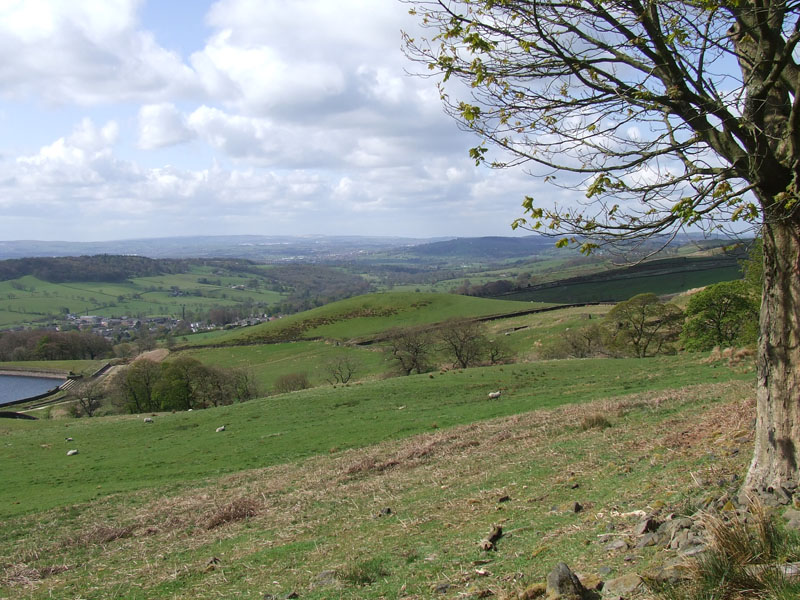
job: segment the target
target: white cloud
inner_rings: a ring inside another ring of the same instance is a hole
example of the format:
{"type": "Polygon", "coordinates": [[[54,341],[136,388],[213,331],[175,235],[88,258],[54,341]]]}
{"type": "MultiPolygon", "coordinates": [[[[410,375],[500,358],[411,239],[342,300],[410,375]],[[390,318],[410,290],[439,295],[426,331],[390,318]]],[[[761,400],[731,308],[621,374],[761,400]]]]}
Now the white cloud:
{"type": "Polygon", "coordinates": [[[153,149],[178,144],[192,139],[194,135],[187,125],[186,120],[174,104],[167,103],[152,105],[146,105],[140,108],[138,117],[139,137],[138,146],[143,149],[153,149]]]}
{"type": "MultiPolygon", "coordinates": [[[[60,238],[94,239],[199,233],[324,232],[423,235],[498,233],[507,230],[532,182],[521,176],[476,169],[466,153],[477,140],[459,131],[444,113],[433,81],[406,76],[408,64],[400,49],[400,29],[408,26],[406,7],[398,1],[352,0],[219,0],[208,11],[206,37],[182,43],[189,61],[168,50],[171,40],[155,38],[142,21],[144,0],[24,0],[0,2],[0,51],[15,58],[0,64],[0,110],[12,122],[16,108],[26,103],[50,115],[51,121],[40,129],[35,146],[29,141],[0,146],[0,201],[3,207],[0,238],[20,237],[18,223],[61,221],[72,233],[60,238]],[[59,111],[77,126],[67,135],[49,133],[59,111]]],[[[196,0],[172,0],[196,11],[196,0]]],[[[153,14],[161,5],[150,0],[153,14]]]]}
{"type": "Polygon", "coordinates": [[[152,100],[185,95],[198,91],[195,74],[177,55],[159,46],[151,34],[137,29],[137,11],[142,4],[142,0],[10,0],[0,4],[0,53],[14,60],[4,60],[0,68],[0,89],[3,96],[21,98],[33,96],[55,105],[73,103],[88,105],[126,100],[152,100]]]}
{"type": "Polygon", "coordinates": [[[90,119],[84,119],[74,130],[70,136],[60,138],[54,142],[41,148],[37,154],[19,157],[16,162],[19,169],[16,174],[20,182],[34,187],[38,185],[53,188],[61,186],[96,185],[105,179],[103,172],[107,175],[116,172],[112,158],[112,146],[118,137],[118,126],[113,120],[98,129],[90,119]]]}
{"type": "Polygon", "coordinates": [[[192,62],[209,90],[238,109],[252,115],[266,115],[277,109],[289,109],[309,108],[324,102],[343,92],[345,88],[344,75],[335,64],[305,60],[302,56],[283,57],[273,48],[267,45],[249,46],[238,46],[232,43],[230,30],[225,30],[214,37],[201,53],[193,55],[192,62]]]}

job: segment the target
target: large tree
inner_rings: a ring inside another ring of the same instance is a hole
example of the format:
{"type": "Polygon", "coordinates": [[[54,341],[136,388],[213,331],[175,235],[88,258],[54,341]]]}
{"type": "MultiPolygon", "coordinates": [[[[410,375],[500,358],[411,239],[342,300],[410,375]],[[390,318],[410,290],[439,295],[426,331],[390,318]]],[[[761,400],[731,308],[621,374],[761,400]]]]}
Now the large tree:
{"type": "Polygon", "coordinates": [[[791,497],[800,483],[800,229],[798,182],[800,171],[800,71],[797,44],[800,39],[800,4],[795,0],[411,0],[411,10],[419,15],[424,35],[404,40],[408,55],[441,76],[440,88],[445,107],[464,127],[478,133],[482,141],[470,151],[475,160],[501,167],[524,165],[533,173],[582,190],[582,202],[561,206],[546,206],[527,196],[523,216],[515,225],[565,234],[561,244],[575,243],[588,252],[600,245],[675,233],[685,226],[712,228],[743,222],[760,227],[764,249],[764,281],[759,344],[756,449],[744,488],[791,497]],[[491,147],[506,150],[492,159],[491,147]]]}

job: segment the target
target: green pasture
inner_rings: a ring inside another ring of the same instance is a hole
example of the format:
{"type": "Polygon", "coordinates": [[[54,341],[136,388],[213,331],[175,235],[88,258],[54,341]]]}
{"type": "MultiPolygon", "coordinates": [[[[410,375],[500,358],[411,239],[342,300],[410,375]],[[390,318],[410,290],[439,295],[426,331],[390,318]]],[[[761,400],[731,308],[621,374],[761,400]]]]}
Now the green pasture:
{"type": "Polygon", "coordinates": [[[270,391],[278,377],[291,373],[303,373],[307,375],[312,386],[324,385],[330,377],[329,364],[340,357],[348,357],[355,366],[353,380],[359,380],[383,373],[389,369],[384,354],[376,347],[367,348],[338,345],[321,341],[299,341],[279,344],[270,344],[205,348],[183,351],[179,353],[199,360],[203,363],[221,367],[243,369],[252,374],[257,382],[262,392],[270,391]]]}
{"type": "MultiPolygon", "coordinates": [[[[515,302],[477,298],[448,294],[391,292],[359,296],[241,330],[233,331],[214,337],[214,343],[230,345],[318,338],[347,340],[378,335],[394,327],[406,327],[438,323],[451,318],[472,317],[511,313],[541,306],[528,302],[515,302]]],[[[190,340],[190,344],[201,343],[190,340]]]]}
{"type": "Polygon", "coordinates": [[[0,362],[0,370],[6,369],[26,371],[35,371],[39,370],[50,371],[63,371],[65,374],[71,372],[77,375],[92,375],[108,362],[105,360],[57,360],[55,361],[18,361],[0,362]]]}
{"type": "MultiPolygon", "coordinates": [[[[269,391],[278,377],[290,373],[303,373],[307,375],[312,386],[324,385],[330,376],[328,366],[338,357],[348,356],[357,367],[353,380],[359,380],[379,376],[391,370],[393,366],[382,351],[382,345],[376,344],[362,347],[315,340],[238,346],[224,345],[183,350],[177,355],[188,355],[204,363],[227,368],[242,368],[253,374],[263,392],[269,391]]],[[[516,357],[523,359],[530,358],[531,350],[536,348],[537,342],[545,341],[569,328],[581,327],[589,323],[591,318],[601,319],[612,306],[604,305],[563,309],[491,321],[486,324],[490,338],[499,338],[505,341],[516,357]]],[[[344,336],[349,332],[363,333],[363,327],[344,322],[351,327],[334,332],[344,336]]],[[[223,332],[217,332],[217,335],[203,334],[200,341],[213,345],[223,332]]],[[[436,358],[434,353],[434,361],[440,364],[450,364],[442,356],[436,358]]],[[[189,336],[191,341],[202,336],[189,336]]],[[[334,338],[334,334],[326,335],[326,339],[334,338]]]]}
{"type": "Polygon", "coordinates": [[[637,277],[628,277],[607,281],[566,282],[556,287],[539,290],[526,290],[506,295],[502,297],[511,300],[545,302],[565,301],[566,297],[572,302],[619,301],[626,300],[638,294],[651,292],[660,295],[673,294],[723,281],[741,279],[741,270],[737,265],[727,267],[694,271],[672,272],[660,275],[645,275],[637,277]]]}
{"type": "Polygon", "coordinates": [[[140,415],[73,420],[29,421],[1,420],[0,425],[0,477],[5,484],[0,488],[0,518],[83,502],[114,493],[154,487],[167,490],[218,475],[287,462],[344,448],[361,447],[384,440],[401,438],[431,430],[539,409],[638,392],[680,388],[689,382],[693,384],[752,378],[752,374],[702,363],[697,354],[645,359],[598,359],[553,361],[482,368],[392,379],[333,388],[329,386],[202,411],[155,415],[153,424],[144,424],[140,415]],[[488,401],[487,393],[499,389],[504,393],[498,400],[488,401]],[[66,450],[76,448],[81,454],[67,458],[66,450]],[[226,432],[215,433],[216,427],[225,424],[226,432]]]}
{"type": "Polygon", "coordinates": [[[568,329],[584,327],[594,322],[599,322],[613,306],[609,305],[589,306],[568,308],[493,321],[487,324],[490,332],[493,336],[504,340],[520,360],[531,358],[530,354],[535,351],[539,343],[551,340],[568,329]]]}
{"type": "Polygon", "coordinates": [[[206,267],[196,267],[189,273],[138,278],[122,283],[89,282],[71,283],[48,283],[31,276],[0,282],[0,328],[47,321],[64,313],[89,314],[111,317],[132,316],[167,316],[179,318],[185,310],[202,313],[215,306],[234,306],[247,301],[269,305],[279,303],[283,297],[281,293],[266,289],[263,284],[256,288],[235,289],[231,286],[244,285],[253,277],[238,277],[215,275],[206,267]],[[219,279],[221,285],[199,283],[202,277],[215,281],[219,279]],[[173,293],[174,289],[180,290],[180,296],[173,293]]]}

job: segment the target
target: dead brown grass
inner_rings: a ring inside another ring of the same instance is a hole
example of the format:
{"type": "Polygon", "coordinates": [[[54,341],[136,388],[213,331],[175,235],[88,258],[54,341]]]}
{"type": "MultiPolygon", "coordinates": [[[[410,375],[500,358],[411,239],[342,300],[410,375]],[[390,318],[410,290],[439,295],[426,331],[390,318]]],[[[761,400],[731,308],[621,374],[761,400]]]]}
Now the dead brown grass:
{"type": "Polygon", "coordinates": [[[611,427],[611,424],[605,416],[598,414],[594,414],[583,417],[579,426],[581,431],[586,431],[590,429],[602,429],[611,427]]]}
{"type": "Polygon", "coordinates": [[[0,577],[0,585],[5,586],[33,586],[38,582],[48,577],[68,571],[71,567],[65,564],[61,565],[54,565],[38,568],[33,568],[24,563],[16,563],[6,568],[3,577],[0,577]]]}
{"type": "Polygon", "coordinates": [[[107,544],[116,540],[126,538],[132,535],[134,528],[133,526],[124,526],[96,525],[89,529],[81,532],[77,536],[67,537],[63,542],[63,546],[102,545],[107,544]]]}
{"type": "Polygon", "coordinates": [[[257,515],[260,507],[259,503],[255,500],[251,498],[237,498],[216,511],[207,522],[205,526],[208,530],[213,529],[222,525],[251,518],[257,515]]]}
{"type": "Polygon", "coordinates": [[[700,362],[706,364],[721,363],[725,363],[730,367],[734,367],[751,363],[755,355],[755,351],[751,348],[739,348],[729,347],[722,349],[716,345],[711,351],[708,357],[700,362]]]}

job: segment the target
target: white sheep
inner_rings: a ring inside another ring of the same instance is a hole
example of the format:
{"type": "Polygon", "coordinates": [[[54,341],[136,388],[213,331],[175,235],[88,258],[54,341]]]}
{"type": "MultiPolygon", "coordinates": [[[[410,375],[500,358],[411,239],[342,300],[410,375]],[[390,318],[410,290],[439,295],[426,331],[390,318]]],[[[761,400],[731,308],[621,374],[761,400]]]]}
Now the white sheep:
{"type": "Polygon", "coordinates": [[[488,398],[491,399],[496,399],[500,397],[501,395],[501,391],[499,390],[497,391],[495,391],[488,394],[488,398]]]}
{"type": "Polygon", "coordinates": [[[78,454],[79,453],[77,449],[67,450],[67,456],[73,456],[78,454]]]}
{"type": "Polygon", "coordinates": [[[217,428],[216,427],[216,432],[224,432],[226,428],[225,429],[225,425],[224,425],[217,428]]]}
{"type": "Polygon", "coordinates": [[[148,417],[145,417],[143,420],[144,423],[152,423],[154,422],[152,418],[148,417]]]}

